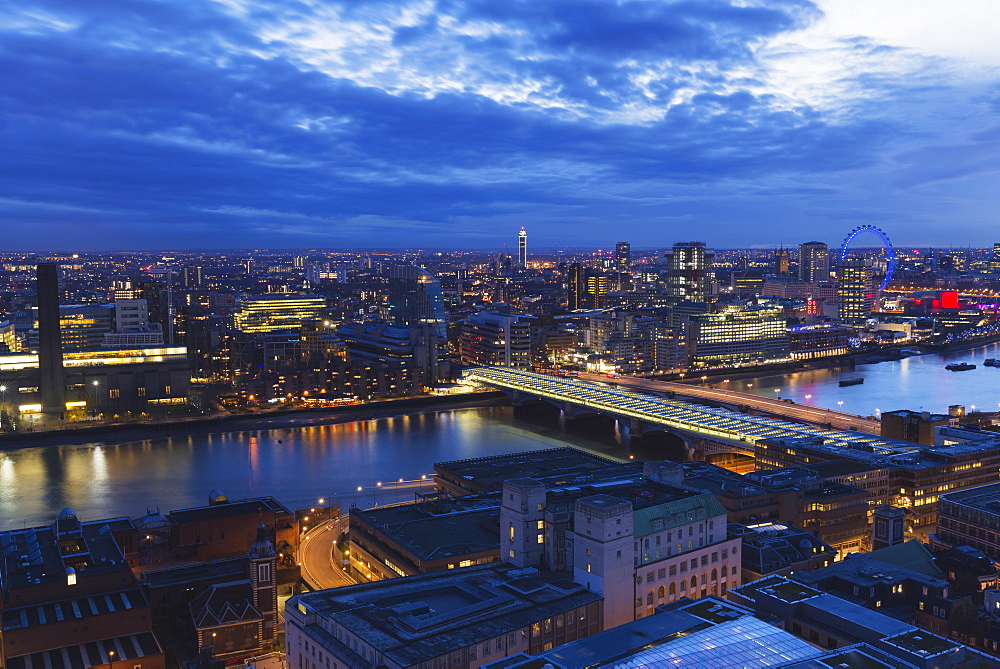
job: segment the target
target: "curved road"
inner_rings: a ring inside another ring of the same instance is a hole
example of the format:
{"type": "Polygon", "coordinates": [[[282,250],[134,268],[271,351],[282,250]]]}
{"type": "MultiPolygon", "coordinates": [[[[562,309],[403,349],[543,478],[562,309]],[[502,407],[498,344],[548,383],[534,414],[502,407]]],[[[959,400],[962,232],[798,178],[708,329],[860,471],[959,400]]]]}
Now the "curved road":
{"type": "MultiPolygon", "coordinates": [[[[321,590],[355,583],[334,560],[335,543],[347,527],[348,517],[344,516],[323,524],[303,537],[299,549],[303,580],[314,590],[321,590]]],[[[338,560],[340,554],[336,552],[338,560]]]]}
{"type": "Polygon", "coordinates": [[[830,425],[833,429],[850,430],[879,435],[881,431],[880,420],[839,411],[799,404],[775,398],[764,397],[738,391],[722,390],[706,386],[699,386],[634,377],[621,376],[610,379],[604,375],[580,373],[579,378],[594,382],[606,383],[616,383],[619,387],[648,392],[669,392],[681,396],[711,400],[725,404],[742,406],[789,420],[824,426],[830,425]]]}

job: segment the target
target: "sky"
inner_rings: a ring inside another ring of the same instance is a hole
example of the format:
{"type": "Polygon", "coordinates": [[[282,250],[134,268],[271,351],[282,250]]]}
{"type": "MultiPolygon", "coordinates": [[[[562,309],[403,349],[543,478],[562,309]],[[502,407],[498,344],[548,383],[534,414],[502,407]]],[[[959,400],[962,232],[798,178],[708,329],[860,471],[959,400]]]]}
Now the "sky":
{"type": "Polygon", "coordinates": [[[0,11],[0,251],[239,248],[515,248],[518,229],[527,227],[531,249],[607,247],[622,239],[650,249],[697,239],[717,248],[788,246],[815,239],[836,245],[858,224],[882,227],[897,246],[987,246],[998,240],[1000,137],[1000,14],[993,0],[490,0],[99,0],[17,0],[0,11]]]}

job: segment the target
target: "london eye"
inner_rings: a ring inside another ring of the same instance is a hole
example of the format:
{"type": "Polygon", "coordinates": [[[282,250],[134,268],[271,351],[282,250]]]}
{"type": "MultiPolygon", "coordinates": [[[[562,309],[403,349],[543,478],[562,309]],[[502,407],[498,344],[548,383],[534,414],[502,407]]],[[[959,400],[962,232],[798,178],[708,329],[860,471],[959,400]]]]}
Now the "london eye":
{"type": "Polygon", "coordinates": [[[879,228],[869,225],[855,227],[846,237],[840,249],[838,259],[841,263],[848,258],[864,258],[871,261],[876,277],[882,277],[878,290],[883,291],[891,280],[895,267],[895,254],[891,243],[887,234],[879,228]]]}

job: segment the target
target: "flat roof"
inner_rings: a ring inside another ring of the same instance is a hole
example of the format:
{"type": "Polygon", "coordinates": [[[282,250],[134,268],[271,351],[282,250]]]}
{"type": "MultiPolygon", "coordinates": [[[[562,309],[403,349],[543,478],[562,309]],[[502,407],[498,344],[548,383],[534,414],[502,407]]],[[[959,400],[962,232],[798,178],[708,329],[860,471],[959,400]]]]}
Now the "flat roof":
{"type": "Polygon", "coordinates": [[[960,504],[983,511],[1000,515],[1000,482],[998,482],[957,491],[953,491],[941,494],[939,499],[960,504]]]}
{"type": "Polygon", "coordinates": [[[85,669],[92,666],[110,666],[112,659],[116,662],[126,662],[152,656],[161,655],[163,651],[153,633],[148,631],[139,633],[66,646],[35,653],[7,658],[6,669],[85,669]]]}
{"type": "Polygon", "coordinates": [[[494,495],[487,499],[476,498],[477,504],[462,504],[463,497],[454,498],[437,507],[436,512],[426,509],[423,504],[411,504],[367,510],[350,509],[351,518],[360,518],[377,532],[391,538],[393,542],[410,553],[421,562],[493,551],[499,553],[500,511],[500,499],[494,495]]]}
{"type": "Polygon", "coordinates": [[[439,476],[447,480],[452,476],[460,485],[465,479],[472,487],[486,491],[499,491],[507,480],[521,478],[532,478],[547,484],[560,485],[620,477],[630,469],[641,476],[642,465],[638,463],[624,463],[592,454],[571,447],[562,447],[534,451],[436,463],[434,467],[439,476]]]}
{"type": "Polygon", "coordinates": [[[244,500],[239,500],[213,505],[174,510],[167,515],[179,523],[195,522],[248,514],[265,510],[288,514],[293,513],[272,497],[263,497],[244,500]]]}
{"type": "Polygon", "coordinates": [[[343,587],[292,597],[286,607],[300,607],[330,619],[377,647],[393,662],[406,666],[417,664],[461,648],[524,628],[534,623],[577,608],[601,601],[602,597],[573,582],[565,573],[516,568],[507,563],[483,565],[343,587]]]}
{"type": "Polygon", "coordinates": [[[243,557],[228,559],[143,572],[141,578],[151,589],[169,587],[183,583],[211,580],[220,582],[245,577],[247,572],[248,559],[243,557]]]}

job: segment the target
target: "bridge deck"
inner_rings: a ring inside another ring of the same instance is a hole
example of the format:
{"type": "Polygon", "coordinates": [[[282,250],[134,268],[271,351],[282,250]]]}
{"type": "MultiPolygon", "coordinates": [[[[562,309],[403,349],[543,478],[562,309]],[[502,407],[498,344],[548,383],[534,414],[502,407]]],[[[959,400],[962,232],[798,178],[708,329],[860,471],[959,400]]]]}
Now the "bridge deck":
{"type": "Polygon", "coordinates": [[[580,381],[508,368],[490,367],[477,367],[464,370],[463,377],[472,381],[499,388],[519,391],[542,398],[584,406],[599,412],[692,432],[706,436],[752,443],[760,439],[798,437],[817,437],[829,444],[852,448],[893,451],[915,448],[916,444],[889,439],[861,432],[826,429],[809,425],[792,423],[772,418],[744,414],[724,408],[707,407],[680,400],[663,398],[619,388],[615,389],[580,381]]]}

